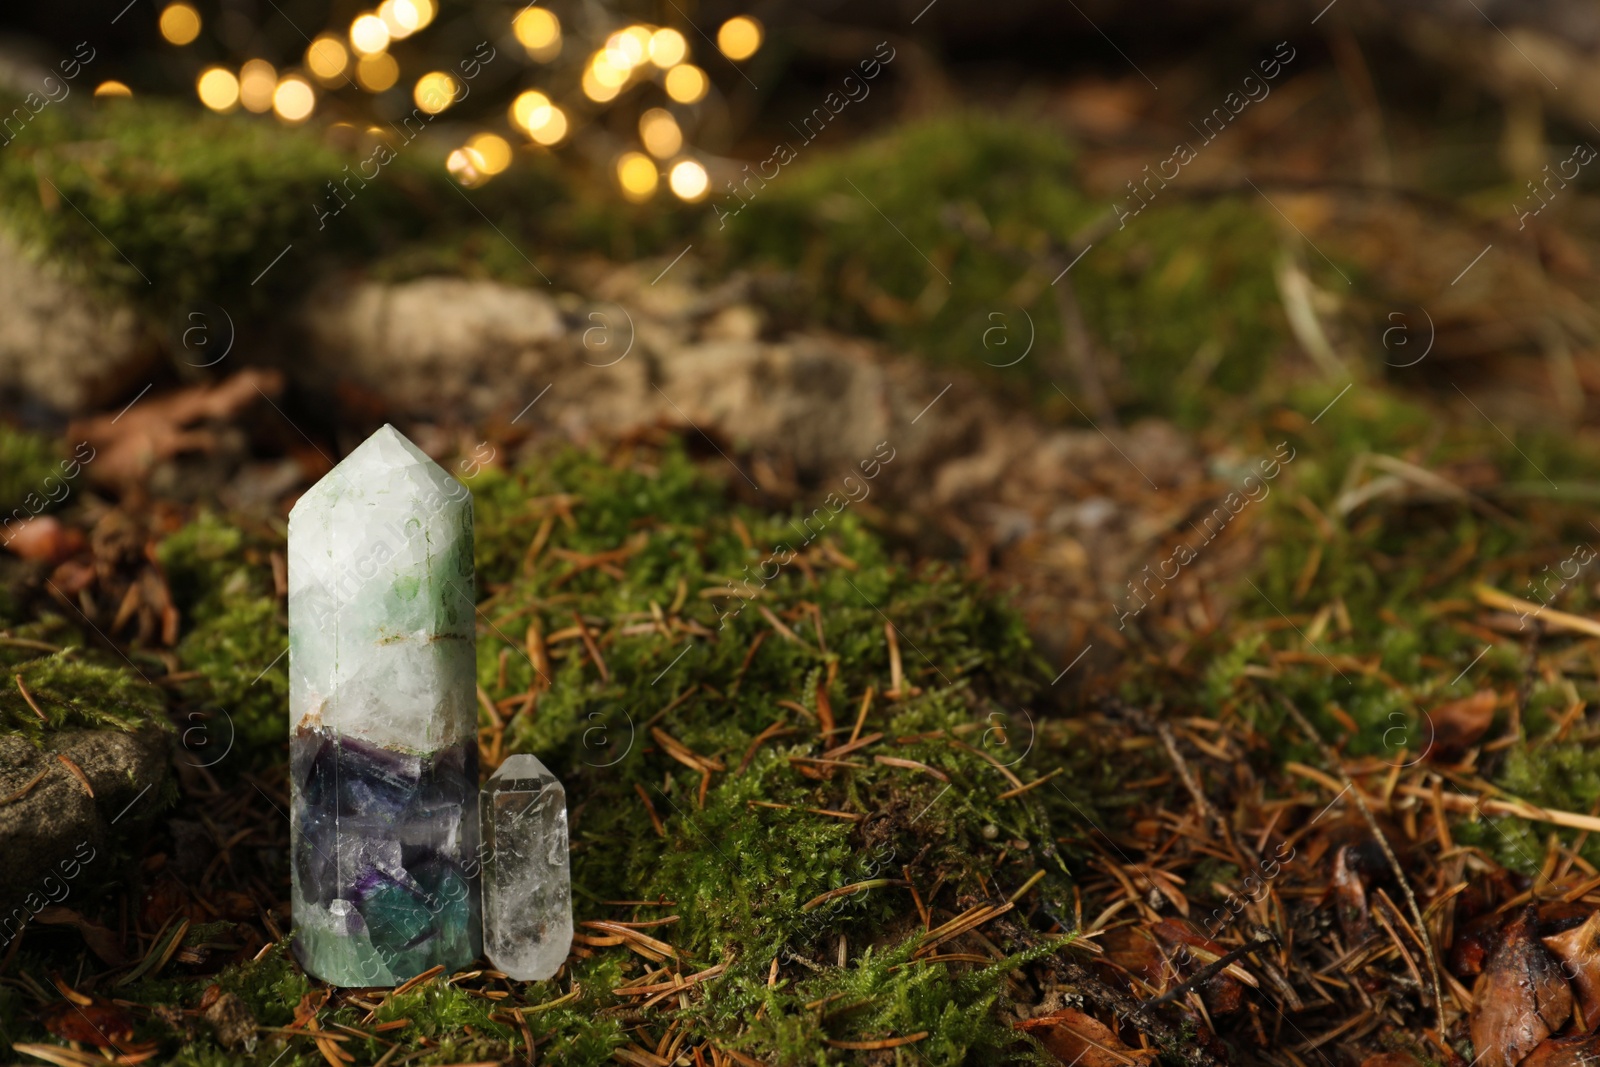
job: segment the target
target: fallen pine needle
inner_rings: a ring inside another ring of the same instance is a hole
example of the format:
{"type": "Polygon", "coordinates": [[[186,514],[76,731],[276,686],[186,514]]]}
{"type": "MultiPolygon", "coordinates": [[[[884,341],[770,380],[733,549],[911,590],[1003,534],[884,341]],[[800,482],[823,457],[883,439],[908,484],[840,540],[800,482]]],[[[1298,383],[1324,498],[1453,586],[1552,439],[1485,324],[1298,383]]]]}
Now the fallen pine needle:
{"type": "Polygon", "coordinates": [[[922,1031],[914,1034],[866,1041],[849,1041],[830,1039],[824,1039],[824,1043],[831,1047],[849,1050],[873,1050],[893,1048],[915,1043],[929,1036],[930,1031],[922,1031]]]}
{"type": "Polygon", "coordinates": [[[40,720],[42,722],[48,722],[48,718],[24,685],[20,673],[14,675],[15,684],[26,702],[40,720]]]}
{"type": "Polygon", "coordinates": [[[850,895],[870,889],[891,886],[906,886],[910,883],[902,879],[881,878],[863,881],[828,891],[821,894],[804,904],[800,910],[807,912],[831,900],[850,895]]]}
{"type": "Polygon", "coordinates": [[[56,759],[65,766],[81,784],[90,797],[94,798],[95,794],[87,777],[80,767],[66,755],[58,753],[56,759]]]}
{"type": "Polygon", "coordinates": [[[921,771],[943,782],[950,783],[950,778],[946,774],[924,763],[903,758],[878,755],[873,758],[879,764],[894,767],[921,771]]]}

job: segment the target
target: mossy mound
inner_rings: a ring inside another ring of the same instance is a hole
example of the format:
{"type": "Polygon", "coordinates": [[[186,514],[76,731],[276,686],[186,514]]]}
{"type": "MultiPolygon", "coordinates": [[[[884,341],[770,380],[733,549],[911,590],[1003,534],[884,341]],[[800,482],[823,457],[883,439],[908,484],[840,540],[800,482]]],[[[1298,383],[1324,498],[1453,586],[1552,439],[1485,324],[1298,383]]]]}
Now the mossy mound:
{"type": "MultiPolygon", "coordinates": [[[[263,313],[309,286],[323,268],[362,261],[464,222],[479,229],[483,217],[456,193],[444,169],[441,147],[407,129],[346,137],[338,148],[315,127],[292,129],[267,119],[213,115],[193,107],[146,100],[71,101],[44,109],[0,156],[0,187],[7,203],[0,221],[28,246],[66,266],[98,289],[115,293],[166,317],[186,301],[206,300],[239,314],[263,313]],[[287,268],[268,270],[275,256],[292,245],[287,268]]],[[[547,167],[524,165],[512,193],[544,206],[562,199],[547,167]]],[[[504,202],[490,201],[490,212],[498,214],[504,202]]]]}
{"type": "MultiPolygon", "coordinates": [[[[726,250],[734,260],[767,259],[796,270],[802,283],[793,310],[856,332],[877,333],[901,347],[987,375],[993,384],[1052,396],[1049,381],[1074,391],[1061,351],[1062,322],[1052,283],[1078,250],[1069,242],[1109,216],[1109,204],[1084,192],[1072,150],[1059,134],[1038,123],[973,114],[916,122],[838,154],[801,157],[771,181],[747,180],[713,200],[726,250]]],[[[1257,205],[1240,199],[1174,200],[1152,206],[1129,224],[1092,237],[1092,248],[1071,269],[1088,325],[1103,346],[1120,356],[1122,380],[1112,399],[1139,409],[1173,413],[1180,402],[1169,385],[1197,360],[1213,369],[1194,374],[1196,390],[1210,383],[1239,394],[1255,386],[1286,335],[1272,273],[1280,239],[1257,205]]]]}

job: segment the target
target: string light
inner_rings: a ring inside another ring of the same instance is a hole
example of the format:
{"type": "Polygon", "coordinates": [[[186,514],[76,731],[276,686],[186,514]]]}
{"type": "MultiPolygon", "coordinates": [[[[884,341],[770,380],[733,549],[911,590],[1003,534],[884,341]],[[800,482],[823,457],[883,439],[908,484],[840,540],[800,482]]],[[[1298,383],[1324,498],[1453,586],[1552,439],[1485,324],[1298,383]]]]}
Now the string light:
{"type": "Polygon", "coordinates": [[[349,53],[340,39],[330,34],[324,34],[315,39],[308,47],[305,54],[305,63],[312,75],[327,84],[339,84],[349,63],[349,53]]]}
{"type": "Polygon", "coordinates": [[[256,113],[265,113],[273,108],[273,98],[278,82],[277,72],[271,63],[258,58],[247,61],[242,67],[239,75],[240,91],[240,101],[247,110],[256,113]]]}
{"type": "Polygon", "coordinates": [[[309,118],[315,108],[315,93],[310,83],[298,75],[289,75],[278,83],[273,93],[272,102],[273,109],[279,118],[289,123],[299,123],[309,118]]]}
{"type": "Polygon", "coordinates": [[[536,90],[528,90],[519,94],[514,100],[509,112],[513,125],[531,133],[549,121],[552,109],[551,101],[544,93],[536,90]]]}
{"type": "Polygon", "coordinates": [[[756,20],[747,16],[736,16],[725,21],[718,32],[717,39],[718,48],[731,60],[741,61],[755,54],[762,44],[763,32],[761,24],[756,20]]]}
{"type": "Polygon", "coordinates": [[[627,81],[628,75],[624,72],[620,72],[607,61],[606,54],[603,50],[595,54],[591,62],[586,65],[581,80],[581,88],[585,95],[597,103],[605,103],[615,98],[620,93],[622,85],[627,81]]]}
{"type": "Polygon", "coordinates": [[[664,28],[656,31],[651,36],[648,48],[650,59],[658,68],[667,69],[683,61],[688,53],[687,41],[681,33],[674,29],[664,28]]]}
{"type": "Polygon", "coordinates": [[[352,22],[349,34],[352,47],[359,54],[372,54],[384,51],[389,44],[391,35],[388,26],[382,18],[369,13],[359,16],[352,22]]]}
{"type": "Polygon", "coordinates": [[[709,81],[703,70],[692,64],[684,63],[673,67],[667,71],[664,80],[664,87],[669,96],[678,103],[687,104],[695,103],[704,97],[709,87],[709,81]]]}
{"type": "Polygon", "coordinates": [[[541,146],[550,147],[556,145],[566,136],[569,126],[567,117],[560,107],[552,106],[548,117],[542,125],[529,131],[533,140],[541,146]]]}
{"type": "Polygon", "coordinates": [[[683,200],[690,202],[697,201],[706,195],[709,185],[709,177],[704,167],[693,159],[684,159],[673,165],[669,174],[669,185],[673,193],[683,200]]]}
{"type": "Polygon", "coordinates": [[[416,22],[413,32],[419,31],[427,27],[436,16],[437,10],[433,0],[408,0],[415,12],[416,22]]]}
{"type": "Polygon", "coordinates": [[[413,93],[414,101],[420,109],[429,114],[438,114],[447,109],[454,101],[454,96],[457,90],[457,84],[454,78],[445,72],[435,71],[423,75],[416,83],[413,93]]]}
{"type": "Polygon", "coordinates": [[[490,176],[501,173],[510,165],[512,158],[512,150],[510,145],[504,138],[492,133],[480,133],[469,140],[466,148],[476,153],[478,169],[485,175],[490,176]]]}
{"type": "Polygon", "coordinates": [[[519,13],[512,23],[513,33],[532,59],[547,63],[559,54],[562,42],[560,21],[555,14],[542,7],[528,7],[519,13]]]}
{"type": "Polygon", "coordinates": [[[683,141],[682,133],[676,121],[669,112],[661,108],[651,108],[642,114],[639,121],[639,130],[642,143],[649,153],[660,160],[676,155],[682,147],[683,141]]]}
{"type": "Polygon", "coordinates": [[[202,23],[198,10],[186,3],[179,2],[170,4],[162,11],[159,20],[159,28],[162,35],[169,43],[180,46],[189,44],[197,38],[200,32],[202,23]]]}
{"type": "Polygon", "coordinates": [[[409,36],[419,28],[420,20],[419,13],[413,0],[383,0],[378,9],[377,15],[384,23],[392,40],[400,40],[409,36]]]}
{"type": "Polygon", "coordinates": [[[93,95],[97,98],[129,98],[133,95],[131,89],[125,84],[119,81],[107,80],[96,87],[93,95]]]}
{"type": "Polygon", "coordinates": [[[628,72],[646,61],[652,32],[646,27],[640,26],[631,26],[608,37],[604,50],[608,63],[621,71],[628,72]]]}
{"type": "Polygon", "coordinates": [[[618,181],[625,197],[633,202],[641,202],[648,199],[655,191],[660,180],[656,165],[648,156],[638,152],[627,152],[619,158],[616,165],[618,181]]]}
{"type": "Polygon", "coordinates": [[[470,187],[478,184],[484,179],[480,167],[482,160],[478,153],[470,148],[459,148],[451,151],[446,160],[446,169],[461,184],[470,187]]]}
{"type": "Polygon", "coordinates": [[[356,79],[361,88],[369,92],[376,93],[384,91],[395,85],[398,80],[400,72],[397,61],[386,51],[360,57],[356,69],[356,79]]]}
{"type": "Polygon", "coordinates": [[[221,67],[211,67],[202,72],[196,82],[197,92],[202,104],[213,111],[226,112],[235,107],[239,100],[240,91],[238,79],[231,71],[221,67]]]}

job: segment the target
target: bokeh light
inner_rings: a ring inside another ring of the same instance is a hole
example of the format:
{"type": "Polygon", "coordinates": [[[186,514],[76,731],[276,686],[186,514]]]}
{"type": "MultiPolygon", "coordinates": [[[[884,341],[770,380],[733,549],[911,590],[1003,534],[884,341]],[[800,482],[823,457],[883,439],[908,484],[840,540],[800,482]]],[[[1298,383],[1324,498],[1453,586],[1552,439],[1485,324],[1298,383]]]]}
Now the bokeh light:
{"type": "Polygon", "coordinates": [[[434,71],[423,75],[416,83],[413,93],[414,100],[419,108],[429,114],[437,114],[448,108],[454,101],[454,96],[457,90],[457,83],[451,75],[440,71],[434,71]]]}
{"type": "Polygon", "coordinates": [[[399,78],[400,71],[397,61],[386,51],[360,57],[357,64],[356,79],[363,90],[375,93],[384,91],[395,85],[399,78]]]}
{"type": "Polygon", "coordinates": [[[623,30],[612,34],[607,39],[604,51],[609,64],[619,70],[628,72],[647,61],[651,31],[645,26],[631,26],[623,30]]]}
{"type": "Polygon", "coordinates": [[[305,54],[305,64],[313,76],[327,84],[338,84],[342,79],[349,62],[349,53],[340,39],[330,34],[324,34],[315,39],[308,47],[305,54]]]}
{"type": "Polygon", "coordinates": [[[359,54],[372,54],[384,51],[390,42],[391,34],[385,21],[372,13],[360,15],[352,22],[349,35],[352,47],[359,54]]]}
{"type": "Polygon", "coordinates": [[[660,68],[667,69],[683,61],[688,53],[688,43],[679,31],[664,27],[652,34],[649,45],[649,53],[651,61],[660,68]]]}
{"type": "Polygon", "coordinates": [[[169,43],[180,46],[189,44],[198,37],[202,25],[200,15],[194,7],[186,3],[179,2],[170,4],[162,11],[159,20],[159,28],[162,35],[169,43]]]}
{"type": "Polygon", "coordinates": [[[650,108],[642,114],[639,121],[639,129],[641,141],[648,152],[659,160],[676,155],[682,147],[683,137],[677,122],[669,112],[661,108],[650,108]]]}
{"type": "Polygon", "coordinates": [[[273,93],[272,102],[273,109],[279,118],[289,123],[299,123],[309,118],[315,107],[315,92],[310,83],[299,75],[289,75],[278,83],[273,93]]]}
{"type": "Polygon", "coordinates": [[[703,70],[692,64],[685,63],[672,67],[665,75],[664,86],[669,96],[678,103],[686,104],[695,103],[704,97],[709,87],[709,81],[703,70]]]}
{"type": "Polygon", "coordinates": [[[416,25],[413,32],[426,28],[433,20],[437,13],[437,8],[433,0],[408,0],[416,14],[416,25]]]}
{"type": "Polygon", "coordinates": [[[95,98],[129,98],[133,95],[131,89],[124,83],[114,80],[108,80],[99,84],[94,91],[95,98]]]}
{"type": "Polygon", "coordinates": [[[656,163],[643,153],[635,152],[627,152],[618,159],[616,168],[618,181],[624,195],[628,199],[635,202],[641,202],[649,198],[657,188],[659,177],[656,163]]]}
{"type": "Polygon", "coordinates": [[[557,144],[566,136],[569,126],[568,119],[560,107],[552,106],[544,124],[529,131],[533,140],[541,146],[549,147],[557,144]]]}
{"type": "Polygon", "coordinates": [[[383,0],[377,11],[378,17],[384,22],[392,40],[404,39],[416,31],[420,25],[420,15],[413,0],[383,0]]]}
{"type": "Polygon", "coordinates": [[[709,177],[704,167],[695,160],[685,159],[674,164],[669,173],[669,184],[673,193],[685,201],[694,202],[704,197],[709,187],[709,177]]]}
{"type": "Polygon", "coordinates": [[[763,33],[761,24],[756,20],[747,16],[737,16],[727,20],[720,28],[717,35],[718,48],[730,59],[740,61],[748,58],[756,53],[762,43],[763,33]]]}
{"type": "Polygon", "coordinates": [[[528,90],[519,94],[514,100],[509,112],[513,126],[531,132],[549,122],[552,106],[547,95],[537,90],[528,90]]]}
{"type": "Polygon", "coordinates": [[[240,91],[240,101],[247,110],[256,113],[264,113],[272,109],[274,93],[278,83],[277,71],[272,64],[262,59],[250,59],[242,66],[239,77],[240,91]]]}
{"type": "Polygon", "coordinates": [[[541,7],[528,7],[517,15],[512,24],[513,33],[532,59],[543,62],[553,59],[559,54],[562,41],[560,21],[555,14],[541,7]]]}
{"type": "Polygon", "coordinates": [[[239,101],[240,91],[238,79],[231,71],[220,67],[211,67],[202,72],[196,82],[197,92],[202,104],[213,111],[224,112],[235,107],[239,101]]]}
{"type": "Polygon", "coordinates": [[[511,164],[512,150],[510,145],[504,138],[492,133],[480,133],[469,140],[466,147],[477,155],[476,161],[478,168],[483,174],[491,176],[502,172],[511,164]]]}
{"type": "Polygon", "coordinates": [[[619,72],[606,58],[604,51],[595,54],[591,62],[586,65],[581,80],[581,86],[584,93],[589,99],[599,103],[605,103],[615,98],[620,93],[622,85],[627,81],[628,75],[624,72],[619,72]]]}
{"type": "Polygon", "coordinates": [[[475,150],[468,148],[459,148],[452,151],[446,159],[446,169],[460,184],[471,187],[486,179],[481,167],[482,159],[475,150]]]}

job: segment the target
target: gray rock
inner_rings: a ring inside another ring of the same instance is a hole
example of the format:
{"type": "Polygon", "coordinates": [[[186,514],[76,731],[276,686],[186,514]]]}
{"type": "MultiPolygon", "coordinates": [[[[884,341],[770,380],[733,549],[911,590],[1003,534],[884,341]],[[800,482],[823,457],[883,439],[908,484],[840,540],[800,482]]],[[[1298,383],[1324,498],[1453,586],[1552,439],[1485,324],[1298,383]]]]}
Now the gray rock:
{"type": "Polygon", "coordinates": [[[170,735],[154,728],[132,734],[113,730],[71,730],[47,734],[41,749],[18,735],[0,736],[0,799],[12,795],[44,771],[44,777],[21,798],[0,806],[0,883],[0,945],[12,939],[23,920],[50,904],[63,904],[92,884],[103,884],[116,876],[109,853],[157,811],[169,763],[170,735]],[[83,772],[94,792],[93,798],[57,755],[65,755],[83,772]]]}
{"type": "Polygon", "coordinates": [[[81,413],[108,401],[130,383],[156,354],[133,308],[102,297],[67,279],[58,268],[30,256],[17,242],[0,231],[0,306],[6,310],[0,317],[0,392],[68,415],[81,413]]]}

